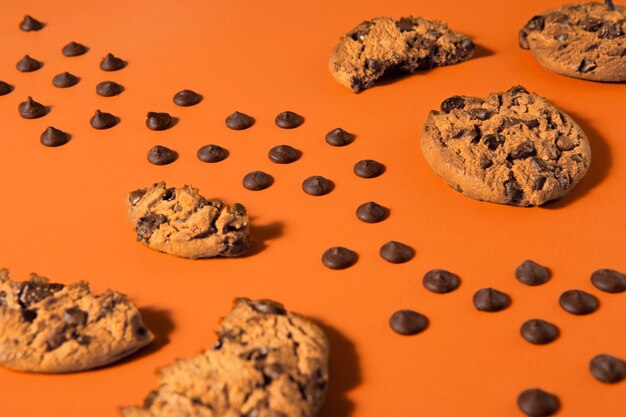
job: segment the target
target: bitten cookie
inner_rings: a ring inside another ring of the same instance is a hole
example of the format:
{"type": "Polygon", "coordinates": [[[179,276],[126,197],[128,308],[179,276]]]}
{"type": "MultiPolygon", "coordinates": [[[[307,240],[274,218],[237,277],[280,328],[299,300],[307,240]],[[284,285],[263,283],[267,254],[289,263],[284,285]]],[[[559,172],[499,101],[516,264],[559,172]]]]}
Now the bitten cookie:
{"type": "Polygon", "coordinates": [[[248,219],[245,208],[240,204],[228,205],[218,199],[208,200],[199,194],[197,189],[187,185],[181,188],[167,188],[163,181],[148,188],[140,189],[127,194],[126,201],[128,216],[135,229],[138,241],[153,249],[181,257],[194,259],[220,256],[235,257],[244,254],[248,247],[248,219]]]}
{"type": "Polygon", "coordinates": [[[251,300],[243,298],[235,300],[233,310],[223,319],[217,344],[193,359],[182,359],[158,372],[158,388],[147,396],[142,407],[128,407],[123,409],[124,417],[178,417],[187,416],[232,417],[248,416],[263,417],[315,417],[323,405],[328,378],[328,343],[325,335],[319,327],[300,315],[286,311],[281,304],[268,300],[251,300]]]}
{"type": "Polygon", "coordinates": [[[337,81],[357,93],[372,86],[375,81],[387,73],[413,73],[420,70],[425,70],[440,66],[455,64],[470,59],[475,47],[470,37],[451,31],[445,23],[429,20],[419,17],[408,17],[397,20],[387,17],[382,17],[363,22],[342,37],[333,52],[329,64],[330,72],[337,81]]]}
{"type": "Polygon", "coordinates": [[[33,274],[27,282],[11,281],[7,270],[0,269],[0,364],[9,368],[22,371],[57,373],[77,372],[103,366],[119,360],[149,344],[153,339],[153,335],[144,325],[139,311],[124,295],[110,290],[102,294],[92,294],[87,283],[81,282],[65,286],[58,283],[50,283],[46,278],[33,274]]]}
{"type": "Polygon", "coordinates": [[[449,185],[470,198],[490,202],[522,206],[539,205],[564,196],[583,178],[590,164],[591,153],[588,141],[582,129],[566,114],[558,109],[544,98],[529,92],[521,86],[516,86],[503,93],[492,93],[485,99],[463,96],[453,96],[441,102],[441,111],[431,111],[423,130],[421,145],[423,155],[433,170],[447,181],[449,185]]]}
{"type": "Polygon", "coordinates": [[[519,32],[519,42],[521,48],[530,50],[534,57],[543,67],[560,74],[588,80],[610,82],[626,82],[626,7],[615,4],[610,0],[603,2],[589,2],[564,6],[533,17],[519,32]]]}

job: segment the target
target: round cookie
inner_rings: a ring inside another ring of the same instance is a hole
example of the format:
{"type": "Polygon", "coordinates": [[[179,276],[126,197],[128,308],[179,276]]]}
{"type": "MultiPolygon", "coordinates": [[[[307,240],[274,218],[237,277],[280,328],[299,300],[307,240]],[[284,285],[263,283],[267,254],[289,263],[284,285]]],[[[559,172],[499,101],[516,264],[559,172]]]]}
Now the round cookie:
{"type": "Polygon", "coordinates": [[[380,17],[362,23],[343,36],[333,51],[329,64],[330,72],[337,81],[357,93],[372,86],[375,81],[387,73],[413,73],[420,70],[425,70],[440,66],[455,64],[469,59],[473,53],[475,45],[468,36],[451,31],[445,23],[429,20],[419,17],[409,17],[396,20],[389,17],[380,17]]]}
{"type": "Polygon", "coordinates": [[[589,80],[607,82],[626,82],[626,7],[614,4],[611,0],[603,2],[589,2],[563,6],[533,17],[519,32],[519,43],[521,48],[530,50],[536,60],[545,68],[563,75],[589,80]]]}
{"type": "Polygon", "coordinates": [[[582,129],[566,114],[554,106],[544,98],[529,92],[521,86],[516,86],[503,93],[492,93],[485,99],[463,96],[454,96],[442,101],[441,111],[431,111],[423,130],[421,145],[423,155],[434,171],[446,180],[451,187],[471,198],[496,203],[523,206],[540,205],[565,195],[583,178],[590,164],[591,153],[588,141],[582,129]]]}

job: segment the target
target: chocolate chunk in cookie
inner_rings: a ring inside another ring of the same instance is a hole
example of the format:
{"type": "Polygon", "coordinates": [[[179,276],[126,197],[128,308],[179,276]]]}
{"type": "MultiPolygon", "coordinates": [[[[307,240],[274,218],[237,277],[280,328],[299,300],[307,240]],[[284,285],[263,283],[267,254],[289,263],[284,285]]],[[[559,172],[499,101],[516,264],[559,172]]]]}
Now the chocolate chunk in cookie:
{"type": "Polygon", "coordinates": [[[429,20],[419,17],[407,17],[396,20],[388,17],[382,17],[363,22],[342,37],[333,52],[329,64],[330,72],[337,81],[357,93],[373,86],[376,80],[389,73],[400,73],[411,74],[417,71],[426,70],[436,67],[455,64],[470,59],[475,47],[470,37],[451,31],[445,23],[429,20]]]}
{"type": "Polygon", "coordinates": [[[486,98],[463,96],[454,96],[443,101],[440,111],[431,111],[423,130],[421,142],[422,153],[434,171],[446,180],[450,186],[467,196],[482,201],[523,206],[539,205],[564,196],[584,177],[590,165],[591,151],[585,134],[572,118],[554,106],[544,98],[529,92],[521,86],[516,86],[505,92],[492,93],[486,98]]]}
{"type": "Polygon", "coordinates": [[[10,280],[8,271],[0,269],[0,359],[0,365],[23,371],[53,373],[79,372],[103,366],[119,360],[149,344],[154,337],[144,326],[138,309],[124,295],[110,290],[102,294],[93,294],[86,282],[67,285],[49,282],[46,278],[33,274],[26,283],[10,280]],[[136,332],[137,328],[142,328],[143,332],[136,332]]]}
{"type": "Polygon", "coordinates": [[[187,185],[181,188],[169,188],[162,182],[145,189],[140,189],[127,194],[126,205],[129,218],[136,232],[138,241],[155,250],[181,257],[194,259],[220,256],[231,257],[243,255],[248,247],[248,219],[245,208],[240,204],[228,205],[219,200],[208,200],[199,194],[197,189],[187,185]]]}

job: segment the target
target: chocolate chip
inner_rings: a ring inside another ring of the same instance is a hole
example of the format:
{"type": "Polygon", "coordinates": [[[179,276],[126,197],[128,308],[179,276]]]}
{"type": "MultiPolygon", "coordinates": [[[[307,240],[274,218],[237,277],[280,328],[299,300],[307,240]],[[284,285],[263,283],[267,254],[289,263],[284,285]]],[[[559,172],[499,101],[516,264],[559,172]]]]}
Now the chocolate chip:
{"type": "Polygon", "coordinates": [[[53,283],[49,284],[45,282],[35,281],[29,281],[24,284],[19,293],[18,298],[18,302],[22,308],[27,308],[31,305],[37,303],[42,300],[53,295],[55,293],[63,289],[65,287],[61,284],[53,283]]]}
{"type": "Polygon", "coordinates": [[[32,17],[29,15],[25,15],[19,26],[21,30],[29,32],[33,31],[37,31],[41,30],[44,26],[44,24],[36,19],[32,17]]]}
{"type": "Polygon", "coordinates": [[[341,128],[337,128],[332,130],[327,133],[325,139],[328,144],[332,146],[339,147],[345,146],[351,144],[353,141],[355,136],[352,134],[346,131],[341,128]]]}
{"type": "Polygon", "coordinates": [[[592,71],[597,67],[596,63],[592,61],[585,58],[581,62],[578,68],[578,72],[585,73],[592,71]]]}
{"type": "Polygon", "coordinates": [[[453,96],[449,98],[448,98],[441,103],[440,107],[442,111],[446,113],[450,113],[453,109],[463,109],[465,106],[465,101],[463,97],[459,96],[453,96]]]}
{"type": "Polygon", "coordinates": [[[604,4],[606,5],[608,10],[611,11],[615,11],[616,9],[615,5],[614,4],[613,0],[604,0],[604,4]]]}
{"type": "Polygon", "coordinates": [[[613,23],[613,24],[606,22],[598,33],[598,37],[604,39],[614,39],[625,36],[622,28],[622,22],[613,23]]]}
{"type": "Polygon", "coordinates": [[[467,113],[470,119],[475,120],[479,120],[483,121],[487,120],[492,116],[491,112],[483,108],[473,108],[467,110],[467,113]]]}
{"type": "Polygon", "coordinates": [[[268,154],[269,159],[273,162],[279,164],[288,164],[292,163],[296,161],[301,158],[302,152],[288,145],[279,145],[271,148],[268,154]]]}
{"type": "Polygon", "coordinates": [[[28,119],[34,119],[42,117],[47,114],[47,108],[40,103],[35,101],[29,95],[27,101],[20,103],[18,107],[18,111],[21,117],[28,119]]]}
{"type": "Polygon", "coordinates": [[[492,166],[493,164],[492,160],[487,157],[486,155],[482,155],[479,164],[480,162],[480,166],[482,169],[486,169],[492,166]]]}
{"type": "Polygon", "coordinates": [[[545,26],[545,17],[540,15],[532,17],[519,33],[519,44],[522,49],[529,49],[529,46],[527,38],[529,33],[533,31],[542,31],[545,26]]]}
{"type": "Polygon", "coordinates": [[[558,338],[560,332],[559,331],[558,327],[546,321],[539,319],[532,319],[524,322],[520,329],[521,336],[527,341],[533,344],[542,345],[550,343],[558,338]]]}
{"type": "Polygon", "coordinates": [[[366,223],[378,223],[386,219],[389,214],[389,210],[383,206],[376,203],[376,202],[371,201],[362,204],[357,208],[356,213],[357,218],[362,221],[366,223]]]}
{"type": "Polygon", "coordinates": [[[235,112],[226,117],[225,123],[227,127],[233,130],[242,130],[250,128],[255,122],[254,118],[246,114],[235,111],[235,112]]]}
{"type": "Polygon", "coordinates": [[[570,156],[570,159],[575,162],[582,162],[584,161],[584,157],[580,154],[574,154],[570,156]]]}
{"type": "Polygon", "coordinates": [[[221,256],[228,257],[235,257],[240,256],[246,252],[249,247],[248,241],[246,237],[237,236],[233,239],[228,241],[227,247],[224,251],[220,253],[221,256]]]}
{"type": "Polygon", "coordinates": [[[176,189],[173,187],[169,187],[171,188],[166,188],[161,196],[162,200],[167,201],[171,201],[175,199],[176,197],[176,189]]]}
{"type": "Polygon", "coordinates": [[[550,278],[550,274],[548,270],[544,267],[531,260],[525,260],[522,264],[517,267],[515,271],[515,275],[518,281],[526,285],[533,286],[541,285],[547,282],[550,278]]]}
{"type": "Polygon", "coordinates": [[[105,71],[116,71],[124,68],[128,64],[123,60],[115,56],[109,52],[103,59],[100,64],[100,68],[105,71]]]}
{"type": "Polygon", "coordinates": [[[42,145],[50,147],[56,147],[64,145],[69,142],[70,138],[69,134],[53,127],[49,126],[42,134],[40,138],[40,141],[42,145]]]}
{"type": "Polygon", "coordinates": [[[591,281],[594,286],[600,290],[609,293],[620,293],[626,291],[626,275],[623,274],[615,270],[607,269],[599,269],[592,273],[591,277],[591,281]]]}
{"type": "Polygon", "coordinates": [[[297,127],[301,125],[304,121],[303,117],[293,112],[289,111],[285,111],[277,115],[275,119],[275,124],[279,127],[286,129],[292,129],[297,127]]]}
{"type": "Polygon", "coordinates": [[[173,119],[171,115],[167,113],[163,112],[148,112],[147,117],[146,124],[149,129],[156,131],[160,131],[168,129],[172,127],[173,123],[173,119]]]}
{"type": "Polygon", "coordinates": [[[338,270],[347,268],[352,266],[356,263],[358,259],[358,255],[354,252],[344,247],[331,247],[324,252],[322,256],[322,263],[327,267],[334,270],[338,270]]]}
{"type": "Polygon", "coordinates": [[[55,76],[52,81],[53,85],[59,88],[67,88],[76,85],[80,80],[79,78],[68,72],[64,72],[55,76]]]}
{"type": "Polygon", "coordinates": [[[533,417],[548,417],[553,415],[558,412],[560,405],[559,399],[554,395],[537,388],[533,389],[524,390],[518,397],[517,402],[519,409],[528,416],[533,417]]]}
{"type": "Polygon", "coordinates": [[[124,87],[117,83],[112,81],[105,81],[100,83],[96,87],[96,93],[101,96],[106,97],[110,97],[118,95],[124,91],[124,87]]]}
{"type": "Polygon", "coordinates": [[[626,378],[626,363],[622,360],[609,354],[602,354],[594,357],[589,364],[589,370],[593,376],[595,378],[599,381],[608,384],[612,384],[620,382],[626,378]]]}
{"type": "Polygon", "coordinates": [[[147,155],[147,159],[151,164],[158,165],[167,165],[172,163],[176,161],[179,155],[173,150],[169,148],[160,145],[156,145],[148,151],[147,155]]]}
{"type": "Polygon", "coordinates": [[[448,271],[440,269],[435,269],[427,272],[424,276],[422,282],[424,287],[428,290],[434,293],[441,294],[448,293],[457,289],[460,285],[460,280],[458,276],[448,271]]]}
{"type": "Polygon", "coordinates": [[[401,335],[414,335],[422,332],[428,327],[429,321],[427,317],[419,313],[412,310],[399,310],[392,315],[389,321],[389,324],[393,331],[401,335]]]}
{"type": "Polygon", "coordinates": [[[87,335],[83,335],[74,333],[72,336],[77,343],[84,346],[88,346],[91,342],[91,337],[87,335]]]}
{"type": "Polygon", "coordinates": [[[353,170],[356,175],[362,178],[374,178],[380,176],[385,170],[385,166],[382,164],[374,160],[362,160],[357,162],[354,166],[353,170]]]}
{"type": "MultiPolygon", "coordinates": [[[[529,94],[529,91],[524,87],[520,85],[519,85],[511,87],[508,91],[506,92],[513,96],[514,96],[522,94],[529,94]]],[[[541,16],[535,16],[535,18],[539,17],[544,18],[541,16]]],[[[542,30],[543,28],[543,22],[542,25],[542,30]]]]}
{"type": "Polygon", "coordinates": [[[380,256],[385,260],[391,263],[398,264],[407,262],[413,258],[415,254],[415,252],[411,247],[400,242],[394,241],[389,241],[381,246],[379,250],[380,256]]]}
{"type": "Polygon", "coordinates": [[[28,55],[26,55],[17,63],[16,68],[21,72],[31,72],[35,71],[39,69],[43,66],[43,63],[37,60],[32,58],[28,55]]]}
{"type": "Polygon", "coordinates": [[[197,152],[197,157],[200,161],[208,163],[214,163],[222,161],[229,156],[229,152],[224,148],[218,145],[211,144],[200,147],[197,152]]]}
{"type": "Polygon", "coordinates": [[[4,291],[0,291],[0,307],[4,306],[8,304],[6,300],[7,293],[4,291]]]}
{"type": "Polygon", "coordinates": [[[554,37],[554,39],[562,42],[568,39],[568,37],[569,37],[567,33],[560,33],[554,37]]]}
{"type": "Polygon", "coordinates": [[[74,42],[70,42],[70,43],[64,46],[62,50],[63,55],[67,57],[72,57],[79,56],[84,54],[88,51],[87,47],[79,43],[74,42]]]}
{"type": "Polygon", "coordinates": [[[314,196],[322,196],[327,194],[331,192],[334,188],[334,183],[326,178],[319,176],[310,176],[305,179],[302,184],[302,190],[307,194],[314,196]]]}
{"type": "Polygon", "coordinates": [[[508,295],[493,288],[486,288],[478,290],[474,295],[473,300],[474,305],[479,311],[490,312],[497,312],[506,309],[510,304],[511,300],[508,295]]]}
{"type": "Polygon", "coordinates": [[[144,189],[138,189],[134,191],[132,191],[129,195],[129,201],[133,206],[137,204],[146,193],[148,189],[142,188],[144,189]]]}
{"type": "Polygon", "coordinates": [[[570,290],[561,294],[559,301],[560,306],[566,311],[575,315],[586,315],[595,312],[599,306],[599,301],[595,296],[580,290],[570,290]]]}
{"type": "Polygon", "coordinates": [[[525,141],[517,146],[508,156],[512,160],[524,159],[535,155],[536,153],[533,142],[529,141],[525,141]]]}
{"type": "Polygon", "coordinates": [[[416,24],[412,18],[400,18],[396,23],[397,28],[401,31],[399,32],[404,32],[411,31],[416,24]]]}
{"type": "Polygon", "coordinates": [[[379,72],[382,68],[382,62],[376,59],[366,59],[365,64],[365,69],[374,73],[379,72]]]}
{"type": "Polygon", "coordinates": [[[503,135],[499,134],[488,134],[483,137],[482,142],[487,146],[489,150],[494,151],[505,142],[506,138],[503,135]]]}
{"type": "Polygon", "coordinates": [[[244,176],[243,181],[243,186],[247,189],[253,191],[258,191],[265,190],[273,184],[273,177],[266,173],[261,171],[252,171],[244,176]]]}
{"type": "Polygon", "coordinates": [[[110,128],[115,126],[120,121],[117,117],[109,113],[103,112],[96,110],[95,115],[91,118],[90,123],[93,128],[101,130],[110,128]]]}
{"type": "Polygon", "coordinates": [[[519,204],[524,197],[524,193],[523,190],[517,181],[512,172],[509,172],[509,177],[504,183],[504,193],[507,198],[508,202],[512,204],[519,204]]]}
{"type": "Polygon", "coordinates": [[[557,148],[561,151],[569,151],[573,149],[576,145],[573,140],[569,137],[565,135],[561,135],[556,139],[556,144],[557,148]]]}
{"type": "Polygon", "coordinates": [[[65,310],[62,319],[67,325],[75,327],[85,325],[88,319],[88,313],[78,308],[70,308],[65,310]]]}
{"type": "Polygon", "coordinates": [[[22,318],[25,322],[32,323],[37,317],[37,310],[25,309],[21,311],[22,317],[22,318]]]}
{"type": "Polygon", "coordinates": [[[173,101],[176,105],[186,107],[195,105],[199,103],[203,98],[197,93],[191,90],[183,90],[177,93],[173,96],[173,101]]]}
{"type": "Polygon", "coordinates": [[[159,229],[161,225],[167,223],[168,221],[167,217],[163,214],[149,213],[147,215],[140,218],[137,223],[135,229],[137,236],[137,240],[143,240],[147,242],[151,237],[154,232],[159,229]]]}
{"type": "Polygon", "coordinates": [[[533,190],[538,191],[542,190],[544,186],[547,179],[545,176],[540,175],[536,175],[534,178],[533,190]]]}
{"type": "Polygon", "coordinates": [[[355,41],[363,41],[365,37],[369,32],[369,29],[372,24],[371,22],[367,21],[366,21],[361,24],[360,24],[358,29],[349,34],[350,37],[355,41]]]}
{"type": "Polygon", "coordinates": [[[0,96],[2,96],[11,93],[13,89],[13,86],[3,81],[0,81],[0,96]]]}
{"type": "Polygon", "coordinates": [[[286,315],[286,311],[283,306],[279,303],[273,301],[271,300],[264,299],[260,300],[252,301],[250,305],[251,305],[253,309],[261,313],[267,314],[282,315],[286,315]]]}
{"type": "Polygon", "coordinates": [[[589,17],[581,22],[580,24],[582,29],[589,32],[595,32],[599,30],[602,26],[604,22],[602,20],[594,18],[589,17]]]}

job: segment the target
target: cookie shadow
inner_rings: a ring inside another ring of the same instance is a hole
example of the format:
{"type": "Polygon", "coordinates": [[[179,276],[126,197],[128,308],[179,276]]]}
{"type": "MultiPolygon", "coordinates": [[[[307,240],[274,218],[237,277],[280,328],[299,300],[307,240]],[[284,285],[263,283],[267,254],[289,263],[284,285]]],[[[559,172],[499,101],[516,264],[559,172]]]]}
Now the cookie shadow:
{"type": "Polygon", "coordinates": [[[251,221],[250,228],[250,247],[244,258],[247,257],[256,255],[267,248],[266,242],[282,236],[284,225],[282,222],[277,221],[264,225],[256,225],[251,221]]]}
{"type": "Polygon", "coordinates": [[[478,59],[487,57],[495,55],[495,53],[493,50],[489,49],[484,46],[476,44],[475,47],[474,52],[470,60],[478,59]]]}
{"type": "Polygon", "coordinates": [[[565,196],[558,200],[546,203],[542,207],[548,209],[560,209],[583,197],[606,178],[610,171],[612,160],[609,147],[601,136],[591,125],[589,121],[579,116],[568,111],[568,113],[587,135],[591,149],[592,157],[590,166],[585,176],[575,188],[565,196]]]}
{"type": "Polygon", "coordinates": [[[328,338],[330,347],[330,373],[329,384],[326,396],[326,401],[319,417],[348,417],[352,415],[355,408],[355,404],[347,398],[347,393],[356,387],[362,382],[360,366],[357,353],[354,344],[336,329],[325,324],[319,320],[312,320],[322,328],[328,338]]]}

